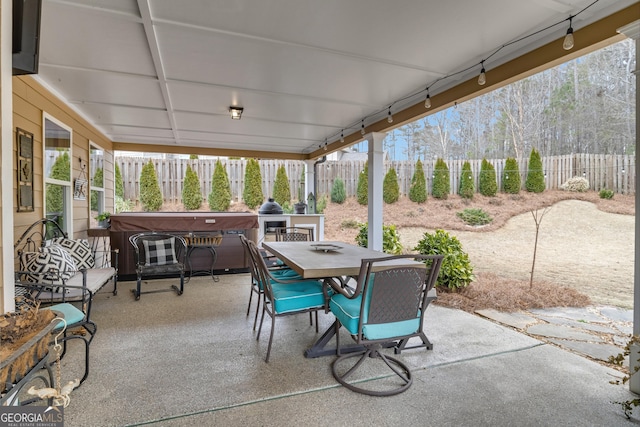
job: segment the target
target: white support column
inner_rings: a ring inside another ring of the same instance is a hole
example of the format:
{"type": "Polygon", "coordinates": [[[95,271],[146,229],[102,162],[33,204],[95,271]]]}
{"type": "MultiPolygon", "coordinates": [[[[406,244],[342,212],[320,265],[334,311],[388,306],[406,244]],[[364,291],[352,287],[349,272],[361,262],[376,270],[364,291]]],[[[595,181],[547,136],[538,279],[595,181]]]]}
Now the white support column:
{"type": "Polygon", "coordinates": [[[365,136],[368,142],[368,248],[375,250],[382,251],[383,247],[383,197],[384,161],[383,141],[387,133],[370,133],[365,136]]]}
{"type": "MultiPolygon", "coordinates": [[[[315,183],[315,172],[314,168],[315,160],[305,160],[305,184],[304,202],[306,203],[310,193],[316,194],[315,183]]],[[[309,212],[310,207],[308,207],[306,212],[309,212]]]]}
{"type": "Polygon", "coordinates": [[[2,269],[3,313],[15,310],[14,295],[14,282],[13,225],[14,204],[13,187],[15,174],[13,166],[13,134],[12,77],[12,0],[2,0],[0,7],[0,107],[1,126],[0,130],[1,136],[0,173],[2,182],[0,188],[2,203],[0,222],[1,226],[0,231],[2,242],[2,259],[4,260],[2,269]]]}
{"type": "MultiPolygon", "coordinates": [[[[634,267],[634,301],[633,324],[633,334],[640,337],[640,219],[637,213],[638,206],[640,206],[640,194],[638,190],[640,187],[640,177],[639,179],[640,168],[636,161],[635,196],[636,213],[635,218],[635,244],[634,267]]],[[[640,97],[637,86],[639,81],[640,67],[638,63],[638,50],[640,47],[640,19],[619,29],[618,32],[630,38],[635,40],[636,48],[636,69],[634,72],[636,79],[636,154],[640,147],[637,140],[640,129],[640,97]]],[[[640,345],[636,344],[630,347],[630,372],[634,373],[636,369],[640,368],[640,345]]],[[[640,372],[632,375],[629,382],[629,387],[630,391],[640,394],[640,372]]]]}

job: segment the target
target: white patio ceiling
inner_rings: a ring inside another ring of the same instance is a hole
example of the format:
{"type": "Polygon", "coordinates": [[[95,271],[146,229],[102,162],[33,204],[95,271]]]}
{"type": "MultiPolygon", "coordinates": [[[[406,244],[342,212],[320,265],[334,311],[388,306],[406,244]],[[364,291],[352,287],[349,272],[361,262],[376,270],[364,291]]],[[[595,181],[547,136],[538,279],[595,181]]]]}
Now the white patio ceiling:
{"type": "MultiPolygon", "coordinates": [[[[342,132],[350,143],[359,138],[362,119],[367,127],[386,118],[389,105],[393,114],[424,101],[428,85],[432,96],[478,75],[483,59],[491,80],[491,69],[565,35],[569,18],[589,6],[594,0],[305,0],[137,0],[43,0],[39,79],[109,138],[121,149],[129,144],[149,144],[149,151],[157,151],[157,145],[171,146],[167,150],[213,149],[271,153],[274,157],[314,157],[321,154],[326,139],[336,149],[342,132]],[[242,120],[230,120],[229,106],[244,107],[242,120]],[[496,48],[551,26],[546,30],[494,53],[496,48]],[[469,68],[453,77],[442,78],[469,68]]],[[[635,0],[600,0],[572,19],[575,31],[633,4],[635,0]]],[[[387,128],[427,111],[423,109],[408,113],[387,128]]]]}

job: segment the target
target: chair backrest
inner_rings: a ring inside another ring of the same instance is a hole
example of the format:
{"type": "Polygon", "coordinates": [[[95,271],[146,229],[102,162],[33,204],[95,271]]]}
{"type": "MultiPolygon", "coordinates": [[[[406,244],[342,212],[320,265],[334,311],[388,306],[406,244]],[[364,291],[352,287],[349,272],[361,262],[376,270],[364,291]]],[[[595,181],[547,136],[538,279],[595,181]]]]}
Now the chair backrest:
{"type": "Polygon", "coordinates": [[[314,241],[314,234],[312,228],[298,227],[281,227],[276,229],[276,241],[314,241]]]}
{"type": "Polygon", "coordinates": [[[434,286],[442,263],[443,255],[412,255],[399,255],[375,259],[363,259],[355,293],[362,292],[358,333],[358,340],[365,340],[387,339],[393,337],[413,334],[422,330],[423,317],[427,307],[427,294],[434,286]],[[412,266],[410,261],[417,261],[425,264],[412,266]],[[400,264],[394,265],[383,265],[390,261],[400,264]]]}
{"type": "Polygon", "coordinates": [[[137,268],[149,269],[156,267],[161,267],[174,266],[178,269],[184,269],[187,246],[185,240],[182,236],[165,233],[151,232],[145,232],[131,235],[129,240],[134,249],[135,260],[137,268]]]}
{"type": "Polygon", "coordinates": [[[253,241],[245,239],[245,242],[249,251],[252,266],[255,275],[255,279],[261,286],[265,294],[265,297],[269,300],[273,300],[273,297],[271,285],[272,281],[279,282],[283,281],[275,277],[270,273],[265,261],[261,254],[259,249],[253,241]]]}
{"type": "Polygon", "coordinates": [[[43,218],[30,225],[23,233],[14,245],[16,261],[21,260],[21,255],[26,252],[37,252],[39,247],[44,247],[47,240],[60,237],[67,237],[67,234],[61,229],[59,224],[51,219],[43,218]]]}
{"type": "Polygon", "coordinates": [[[250,241],[242,234],[240,234],[239,237],[249,261],[249,267],[253,283],[257,285],[259,284],[259,278],[260,280],[259,274],[257,270],[257,265],[254,260],[254,256],[252,252],[252,249],[249,244],[250,241]]]}

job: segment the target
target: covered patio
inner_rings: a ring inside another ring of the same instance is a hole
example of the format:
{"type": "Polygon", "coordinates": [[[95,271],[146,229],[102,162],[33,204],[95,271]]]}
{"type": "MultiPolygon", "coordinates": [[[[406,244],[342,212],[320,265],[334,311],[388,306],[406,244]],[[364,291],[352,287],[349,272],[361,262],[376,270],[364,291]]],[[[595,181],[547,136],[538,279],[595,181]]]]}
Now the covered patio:
{"type": "MultiPolygon", "coordinates": [[[[307,165],[306,186],[313,184],[313,168],[325,155],[366,139],[369,143],[369,243],[374,250],[382,247],[382,146],[387,131],[626,37],[639,38],[640,3],[632,0],[568,1],[544,0],[510,0],[438,2],[317,2],[303,10],[297,2],[191,2],[188,8],[176,1],[43,1],[40,68],[36,76],[12,76],[12,1],[2,0],[0,10],[2,165],[0,220],[3,252],[1,301],[4,313],[14,309],[13,243],[29,224],[45,216],[45,119],[50,119],[69,132],[72,178],[79,178],[94,146],[105,152],[105,210],[114,212],[113,156],[116,150],[303,160],[307,165]],[[16,136],[19,129],[32,134],[34,155],[33,210],[17,212],[16,136]],[[571,24],[576,46],[565,51],[561,44],[571,24]],[[230,118],[232,107],[244,108],[240,121],[230,118]],[[486,83],[478,84],[478,75],[486,69],[486,83]]],[[[301,354],[315,339],[315,331],[295,317],[282,322],[269,365],[261,360],[266,342],[256,342],[251,319],[245,317],[249,276],[224,274],[216,284],[195,278],[180,297],[162,293],[136,302],[126,291],[115,297],[106,289],[96,297],[92,316],[100,329],[91,347],[90,379],[74,394],[65,415],[68,425],[126,425],[158,422],[164,425],[394,424],[416,422],[427,425],[618,425],[626,422],[619,408],[610,402],[632,398],[627,388],[608,384],[618,373],[594,362],[466,313],[430,306],[426,331],[435,345],[434,351],[414,350],[402,353],[417,377],[410,391],[389,399],[369,399],[336,386],[326,358],[306,359],[301,354]]],[[[89,201],[68,196],[68,232],[75,238],[86,238],[91,214],[89,201]]],[[[73,378],[77,355],[72,350],[63,363],[64,378],[73,378]]],[[[640,288],[640,262],[636,262],[636,289],[640,288]]],[[[327,327],[333,318],[322,316],[321,327],[327,327]]],[[[635,313],[636,333],[640,328],[640,313],[635,313]]]]}
{"type": "MultiPolygon", "coordinates": [[[[193,278],[180,298],[167,293],[148,295],[139,301],[112,295],[107,288],[96,297],[94,317],[101,327],[92,345],[90,380],[73,393],[70,406],[64,410],[67,426],[108,425],[150,425],[173,426],[210,425],[427,425],[450,426],[473,425],[511,426],[557,425],[578,426],[629,425],[620,407],[612,402],[633,398],[627,387],[609,384],[621,374],[587,358],[535,339],[509,328],[465,312],[431,305],[426,316],[425,331],[434,345],[434,350],[403,350],[401,357],[412,369],[415,381],[408,391],[393,397],[375,398],[351,392],[338,384],[331,374],[332,355],[308,360],[302,354],[318,337],[304,314],[279,320],[270,362],[264,363],[268,334],[263,333],[260,342],[252,330],[253,316],[245,317],[250,278],[248,274],[226,274],[216,284],[208,277],[193,278]]],[[[74,358],[82,356],[74,352],[63,360],[63,382],[74,374],[74,358]]],[[[334,315],[320,314],[320,332],[331,324],[334,315]]],[[[167,287],[161,280],[147,286],[167,287]]],[[[121,286],[125,291],[135,283],[123,282],[121,286]]],[[[371,378],[382,373],[371,371],[371,378]]]]}

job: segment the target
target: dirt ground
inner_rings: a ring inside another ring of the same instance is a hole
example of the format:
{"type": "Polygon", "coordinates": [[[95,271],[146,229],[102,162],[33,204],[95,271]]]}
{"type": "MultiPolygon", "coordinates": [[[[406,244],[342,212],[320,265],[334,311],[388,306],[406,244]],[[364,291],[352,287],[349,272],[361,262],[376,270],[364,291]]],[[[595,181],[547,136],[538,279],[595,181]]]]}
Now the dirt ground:
{"type": "MultiPolygon", "coordinates": [[[[417,204],[404,197],[394,204],[384,204],[383,222],[387,225],[396,225],[405,252],[410,252],[425,233],[440,228],[457,237],[470,257],[477,279],[467,290],[466,295],[443,295],[438,302],[470,311],[479,308],[493,308],[507,311],[522,308],[557,306],[584,306],[588,296],[593,304],[632,308],[633,300],[635,196],[616,194],[612,200],[600,199],[597,192],[574,193],[556,190],[548,190],[538,194],[524,191],[517,195],[499,194],[495,197],[476,196],[470,201],[453,194],[446,200],[430,198],[424,204],[417,204]],[[456,214],[466,208],[481,208],[493,218],[490,224],[478,227],[467,226],[456,214]],[[535,222],[532,215],[536,210],[541,217],[534,275],[534,289],[529,286],[535,239],[535,222]],[[555,293],[554,285],[579,291],[580,295],[574,295],[570,292],[555,293]]],[[[367,222],[367,207],[359,205],[353,197],[341,204],[329,203],[325,210],[325,239],[354,244],[359,223],[367,222]]],[[[242,203],[234,202],[229,211],[245,212],[250,210],[242,203]]],[[[163,205],[162,211],[184,211],[183,205],[163,205]]],[[[200,210],[209,210],[205,201],[200,210]]]]}
{"type": "MultiPolygon", "coordinates": [[[[561,191],[546,191],[540,194],[524,193],[515,196],[500,194],[494,198],[477,196],[470,202],[455,196],[443,201],[431,198],[426,203],[418,205],[405,198],[392,205],[384,205],[384,224],[396,224],[405,251],[410,251],[426,232],[441,228],[458,237],[471,260],[475,272],[481,275],[490,273],[500,278],[529,282],[532,267],[536,225],[532,213],[537,211],[540,222],[533,284],[544,282],[572,288],[588,296],[593,304],[633,308],[634,238],[634,195],[617,195],[611,200],[600,199],[596,192],[572,193],[561,191]],[[479,227],[467,226],[455,214],[466,208],[483,208],[493,219],[491,224],[479,227]]],[[[358,205],[354,198],[340,205],[330,203],[325,212],[325,239],[353,243],[358,230],[352,224],[367,221],[367,207],[358,205]]]]}

